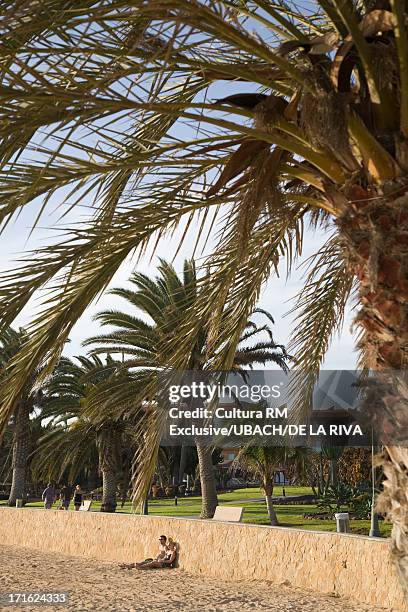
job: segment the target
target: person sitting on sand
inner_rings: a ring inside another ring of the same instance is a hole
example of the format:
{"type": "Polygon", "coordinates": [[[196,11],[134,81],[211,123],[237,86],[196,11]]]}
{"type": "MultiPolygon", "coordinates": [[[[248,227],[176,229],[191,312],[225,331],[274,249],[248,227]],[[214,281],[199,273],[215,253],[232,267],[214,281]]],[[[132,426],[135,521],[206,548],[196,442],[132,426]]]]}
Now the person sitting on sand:
{"type": "Polygon", "coordinates": [[[150,563],[154,561],[159,561],[163,560],[166,556],[167,550],[167,538],[164,534],[159,537],[159,549],[158,554],[155,559],[150,558],[146,559],[142,562],[133,564],[132,563],[133,567],[136,567],[143,564],[147,564],[150,563]]]}
{"type": "Polygon", "coordinates": [[[159,537],[159,551],[156,560],[159,560],[164,558],[166,554],[167,544],[167,538],[164,534],[159,537]]]}
{"type": "Polygon", "coordinates": [[[170,567],[174,567],[177,555],[177,547],[174,541],[170,538],[167,539],[163,534],[159,539],[159,553],[155,559],[146,559],[143,561],[138,563],[124,564],[120,564],[120,567],[124,569],[131,569],[135,568],[140,569],[150,569],[170,567]]]}
{"type": "Polygon", "coordinates": [[[173,567],[176,559],[177,551],[175,542],[170,538],[169,538],[167,543],[166,550],[164,557],[159,555],[156,560],[145,562],[140,563],[136,563],[135,567],[138,569],[152,569],[169,567],[173,567]]]}

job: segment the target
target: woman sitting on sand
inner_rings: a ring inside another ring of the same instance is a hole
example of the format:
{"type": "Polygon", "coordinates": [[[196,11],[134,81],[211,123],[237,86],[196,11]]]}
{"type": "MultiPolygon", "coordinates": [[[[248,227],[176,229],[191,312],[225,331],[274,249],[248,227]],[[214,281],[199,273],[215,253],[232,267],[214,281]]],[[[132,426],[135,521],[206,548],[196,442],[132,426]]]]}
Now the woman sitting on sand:
{"type": "Polygon", "coordinates": [[[176,559],[177,552],[177,548],[175,542],[170,538],[168,538],[165,554],[161,559],[157,559],[149,562],[136,563],[135,566],[138,569],[152,569],[159,568],[172,567],[176,559]]]}

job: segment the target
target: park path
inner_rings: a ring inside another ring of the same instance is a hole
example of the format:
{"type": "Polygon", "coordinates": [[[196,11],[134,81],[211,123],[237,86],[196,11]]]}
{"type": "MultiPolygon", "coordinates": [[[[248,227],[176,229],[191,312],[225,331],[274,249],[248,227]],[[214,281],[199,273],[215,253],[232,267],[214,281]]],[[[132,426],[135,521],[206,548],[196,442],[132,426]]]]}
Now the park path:
{"type": "Polygon", "coordinates": [[[266,582],[228,582],[201,576],[193,576],[179,569],[171,569],[143,571],[132,569],[122,569],[118,563],[96,561],[51,553],[47,554],[29,549],[0,546],[0,593],[12,592],[53,592],[70,591],[69,604],[62,606],[24,606],[4,607],[0,605],[0,609],[25,612],[66,611],[86,611],[90,610],[128,612],[147,612],[184,610],[188,612],[204,611],[214,612],[256,610],[264,610],[272,612],[371,612],[385,610],[328,595],[321,595],[293,588],[287,585],[276,585],[266,582]]]}

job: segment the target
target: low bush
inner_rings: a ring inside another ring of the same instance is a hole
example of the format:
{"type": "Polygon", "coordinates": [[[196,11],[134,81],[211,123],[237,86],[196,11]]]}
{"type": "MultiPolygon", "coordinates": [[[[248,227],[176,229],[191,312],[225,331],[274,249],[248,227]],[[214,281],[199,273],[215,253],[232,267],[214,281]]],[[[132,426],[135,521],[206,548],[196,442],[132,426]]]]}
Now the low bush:
{"type": "Polygon", "coordinates": [[[371,509],[371,494],[366,490],[362,491],[361,488],[341,483],[335,487],[330,487],[321,495],[317,499],[317,505],[319,509],[325,510],[331,513],[338,512],[342,510],[346,510],[353,514],[355,518],[365,519],[370,517],[371,509]]]}

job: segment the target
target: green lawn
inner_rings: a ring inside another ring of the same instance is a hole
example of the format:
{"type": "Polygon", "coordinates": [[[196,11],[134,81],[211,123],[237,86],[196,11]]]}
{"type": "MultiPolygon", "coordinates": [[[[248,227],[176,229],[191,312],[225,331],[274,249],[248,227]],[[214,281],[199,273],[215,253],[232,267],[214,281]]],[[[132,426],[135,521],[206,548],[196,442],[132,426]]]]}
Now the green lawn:
{"type": "MultiPolygon", "coordinates": [[[[264,525],[268,524],[266,505],[263,499],[262,493],[259,489],[253,488],[251,489],[242,489],[219,495],[219,503],[224,504],[235,504],[245,507],[243,522],[248,523],[264,525]]],[[[275,507],[280,525],[284,527],[292,527],[311,530],[336,531],[336,524],[334,520],[305,519],[303,513],[316,512],[316,505],[276,505],[275,507]]],[[[183,497],[178,499],[178,506],[174,505],[174,500],[162,499],[149,501],[149,514],[161,516],[190,517],[199,517],[201,505],[201,497],[183,497]]],[[[367,520],[352,520],[350,524],[352,533],[368,535],[371,523],[367,520]]],[[[286,487],[286,496],[312,493],[308,487],[286,487]]],[[[391,530],[391,525],[380,520],[380,528],[382,536],[389,537],[391,530]]],[[[117,511],[127,513],[131,512],[131,505],[128,501],[122,509],[119,504],[117,511]]],[[[28,503],[26,507],[42,507],[42,502],[28,503]]],[[[94,502],[91,509],[97,512],[100,508],[100,502],[94,502]]],[[[282,487],[276,487],[273,493],[277,496],[282,495],[282,487]]],[[[59,504],[57,502],[54,507],[58,508],[59,504]]],[[[1,506],[7,502],[0,502],[1,506]]],[[[70,509],[74,510],[72,503],[70,509]]]]}

